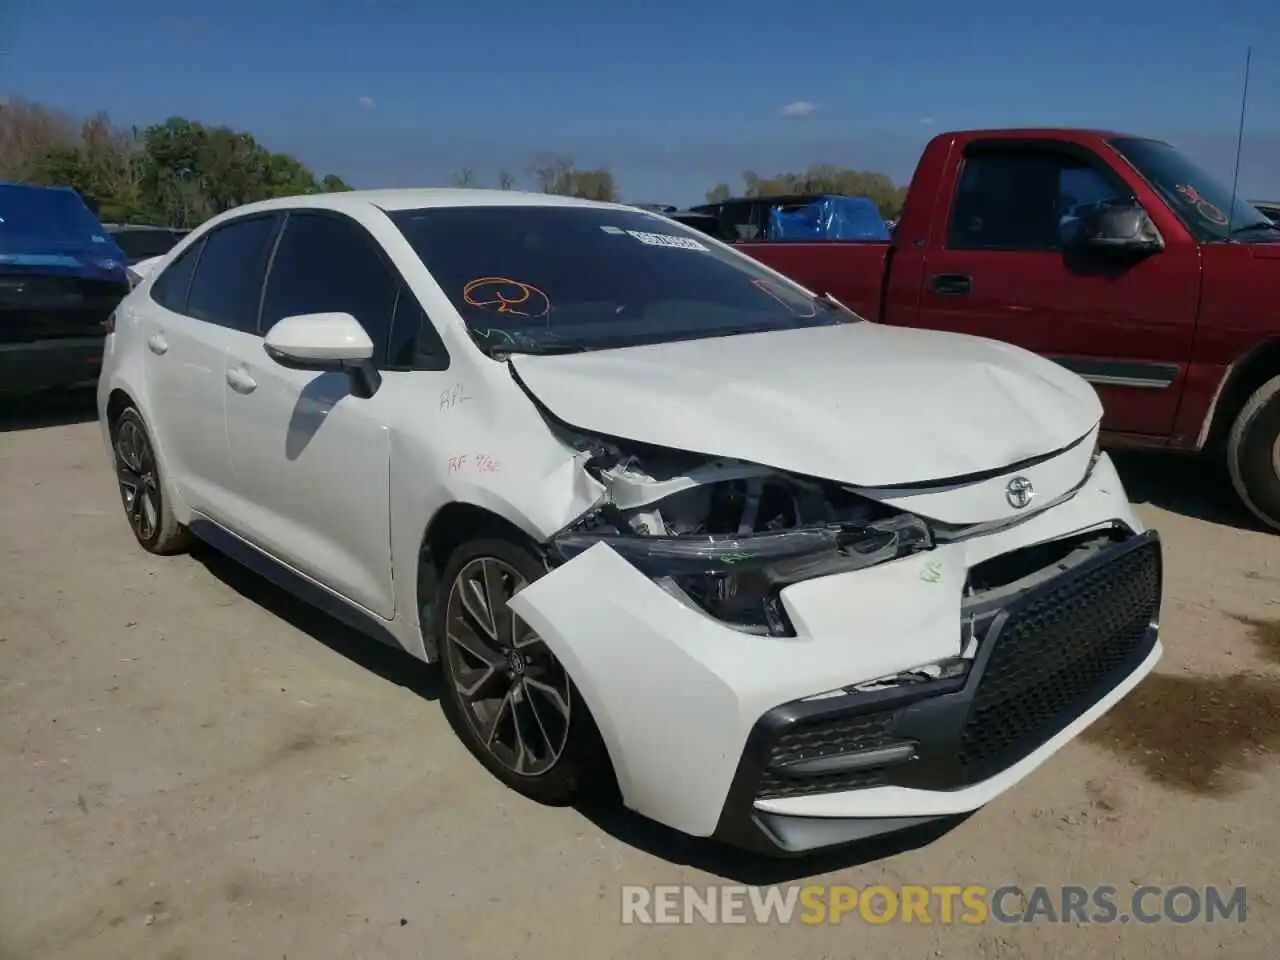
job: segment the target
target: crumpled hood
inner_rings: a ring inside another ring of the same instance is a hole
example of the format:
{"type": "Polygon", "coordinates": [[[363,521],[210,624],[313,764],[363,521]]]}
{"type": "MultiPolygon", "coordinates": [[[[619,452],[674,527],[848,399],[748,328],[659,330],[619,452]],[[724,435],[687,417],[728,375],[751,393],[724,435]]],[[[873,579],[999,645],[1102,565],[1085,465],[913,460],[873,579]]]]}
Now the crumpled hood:
{"type": "Polygon", "coordinates": [[[1001,342],[956,334],[858,323],[838,326],[696,340],[556,356],[513,355],[510,362],[525,387],[560,420],[584,430],[655,445],[752,462],[792,472],[865,487],[887,487],[947,479],[1000,468],[1068,446],[1089,433],[1103,415],[1100,401],[1090,384],[1051,361],[1001,342]]]}

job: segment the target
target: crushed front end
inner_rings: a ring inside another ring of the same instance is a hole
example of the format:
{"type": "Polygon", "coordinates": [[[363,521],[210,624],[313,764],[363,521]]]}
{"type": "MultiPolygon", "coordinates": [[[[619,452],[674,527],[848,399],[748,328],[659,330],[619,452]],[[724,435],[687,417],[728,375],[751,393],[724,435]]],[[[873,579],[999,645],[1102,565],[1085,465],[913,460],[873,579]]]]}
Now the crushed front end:
{"type": "MultiPolygon", "coordinates": [[[[929,490],[910,491],[912,510],[851,487],[753,465],[648,449],[638,454],[584,445],[584,467],[606,491],[598,505],[547,543],[549,573],[514,598],[511,608],[543,636],[574,678],[601,729],[626,805],[676,829],[779,855],[793,855],[972,811],[1015,784],[1128,692],[1156,663],[1161,580],[1160,540],[1134,517],[1111,463],[1087,442],[1029,471],[1056,495],[1015,520],[963,525],[928,517],[929,490]]],[[[937,498],[955,504],[958,485],[948,480],[937,498]]]]}

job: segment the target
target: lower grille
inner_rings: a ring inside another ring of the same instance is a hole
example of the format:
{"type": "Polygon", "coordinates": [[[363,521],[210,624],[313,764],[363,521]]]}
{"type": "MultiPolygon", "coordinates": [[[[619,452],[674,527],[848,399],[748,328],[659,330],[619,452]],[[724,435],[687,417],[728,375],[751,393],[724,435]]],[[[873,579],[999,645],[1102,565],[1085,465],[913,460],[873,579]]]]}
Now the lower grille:
{"type": "Polygon", "coordinates": [[[788,776],[777,768],[784,764],[838,755],[887,745],[898,741],[888,733],[897,715],[895,710],[797,725],[783,733],[773,745],[756,793],[758,799],[799,796],[874,786],[882,782],[882,771],[874,769],[798,777],[788,776]]]}
{"type": "Polygon", "coordinates": [[[976,689],[973,703],[962,731],[959,759],[963,785],[981,781],[1016,763],[1068,725],[1134,668],[1133,658],[1144,644],[1148,627],[1158,616],[1161,590],[1161,557],[1159,541],[1153,541],[1038,597],[1007,620],[994,639],[994,645],[976,689]]]}

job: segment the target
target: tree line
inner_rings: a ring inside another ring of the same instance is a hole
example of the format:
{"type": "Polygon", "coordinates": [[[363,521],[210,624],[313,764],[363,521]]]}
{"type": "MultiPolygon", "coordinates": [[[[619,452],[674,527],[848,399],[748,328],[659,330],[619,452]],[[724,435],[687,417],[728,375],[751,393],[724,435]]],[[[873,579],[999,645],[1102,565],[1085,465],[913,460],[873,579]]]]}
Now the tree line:
{"type": "MultiPolygon", "coordinates": [[[[818,162],[801,172],[780,173],[770,177],[762,177],[750,169],[742,174],[743,190],[737,195],[748,197],[827,194],[867,197],[876,204],[882,216],[891,219],[899,218],[908,188],[895,185],[889,176],[881,172],[863,171],[818,162]]],[[[715,203],[729,199],[733,192],[729,185],[721,182],[706,193],[707,203],[715,203]]]]}
{"type": "MultiPolygon", "coordinates": [[[[273,197],[352,190],[342,178],[332,173],[319,176],[292,155],[271,151],[247,132],[176,117],[142,128],[117,126],[105,111],[80,120],[28,100],[0,100],[0,180],[75,188],[103,222],[134,222],[188,228],[236,206],[273,197]]],[[[905,192],[883,174],[816,163],[805,171],[764,178],[751,171],[743,172],[743,195],[834,193],[869,196],[886,216],[897,216],[905,192]]],[[[571,156],[538,153],[524,173],[524,181],[535,191],[603,201],[619,201],[620,192],[613,173],[607,168],[578,168],[571,156]]],[[[504,169],[490,182],[466,168],[453,177],[455,186],[518,189],[521,178],[504,169]]],[[[708,202],[729,198],[732,189],[724,182],[707,191],[708,202]]]]}
{"type": "Polygon", "coordinates": [[[179,116],[141,129],[116,126],[105,112],[78,120],[29,101],[10,101],[0,105],[0,179],[75,188],[103,222],[138,222],[188,228],[240,204],[282,196],[350,190],[341,178],[331,173],[320,177],[291,155],[269,151],[248,133],[223,126],[212,127],[179,116]]]}

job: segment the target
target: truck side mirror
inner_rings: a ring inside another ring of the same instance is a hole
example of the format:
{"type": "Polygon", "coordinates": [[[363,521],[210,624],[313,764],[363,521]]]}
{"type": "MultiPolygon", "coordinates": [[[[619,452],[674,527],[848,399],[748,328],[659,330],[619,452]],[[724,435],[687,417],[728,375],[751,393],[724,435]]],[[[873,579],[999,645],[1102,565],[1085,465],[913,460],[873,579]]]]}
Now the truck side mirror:
{"type": "Polygon", "coordinates": [[[1145,256],[1165,250],[1165,242],[1147,212],[1136,203],[1100,206],[1088,211],[1071,226],[1068,246],[1097,255],[1110,256],[1122,255],[1133,256],[1145,256]]]}

